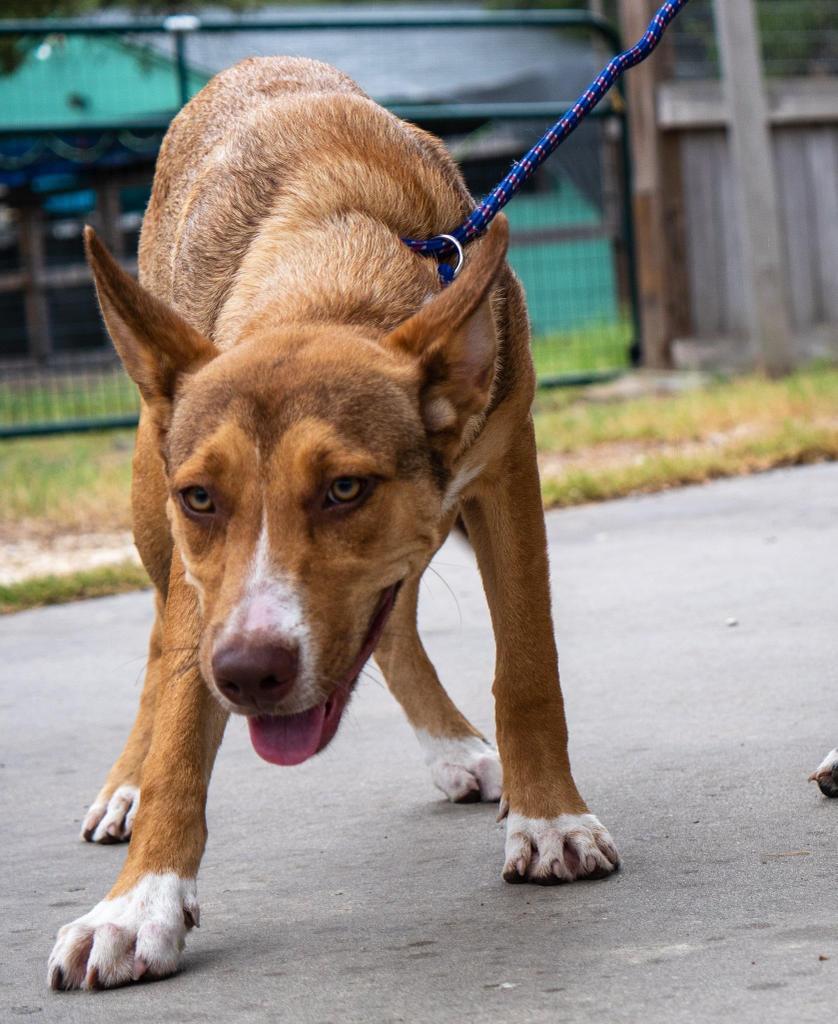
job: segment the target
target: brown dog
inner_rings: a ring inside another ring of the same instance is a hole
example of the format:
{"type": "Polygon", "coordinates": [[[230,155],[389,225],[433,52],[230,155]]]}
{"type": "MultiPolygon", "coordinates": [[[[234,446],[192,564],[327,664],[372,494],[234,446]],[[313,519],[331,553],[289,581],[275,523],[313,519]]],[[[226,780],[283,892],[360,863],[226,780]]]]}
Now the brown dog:
{"type": "Polygon", "coordinates": [[[334,734],[361,668],[372,651],[418,736],[436,784],[453,800],[501,800],[508,817],[504,878],[546,883],[602,876],[617,868],[618,857],[608,833],[587,808],[571,776],[550,609],[546,544],[530,409],[534,388],[526,311],[519,284],[505,262],[508,229],[503,218],[467,250],[464,270],[443,290],[434,261],[412,253],[400,240],[453,230],[473,206],[461,177],[440,142],[377,106],[340,72],[311,60],[247,60],[215,78],[174,120],[162,147],[140,245],[140,286],[120,269],[88,228],[88,253],[108,331],[144,400],[134,465],[135,537],[158,596],[145,686],[134,730],[83,824],[84,839],[103,842],[132,837],[126,864],[106,900],[61,930],[50,960],[49,981],[56,988],[111,986],[175,971],[187,928],[199,922],[195,880],[206,840],[204,798],[228,713],[246,714],[255,751],[271,762],[294,765],[326,747],[334,734]],[[496,636],[495,697],[499,754],[461,715],[442,687],[415,631],[418,580],[460,514],[479,560],[496,636]]]}

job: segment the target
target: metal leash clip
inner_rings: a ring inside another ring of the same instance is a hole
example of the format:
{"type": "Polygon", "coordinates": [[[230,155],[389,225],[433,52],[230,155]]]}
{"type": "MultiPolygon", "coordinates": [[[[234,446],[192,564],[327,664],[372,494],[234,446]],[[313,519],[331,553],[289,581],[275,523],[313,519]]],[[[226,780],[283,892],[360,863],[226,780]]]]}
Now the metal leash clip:
{"type": "Polygon", "coordinates": [[[464,263],[464,252],[463,247],[459,240],[452,235],[447,234],[443,234],[435,237],[446,240],[455,247],[458,259],[456,265],[452,266],[447,263],[438,263],[438,272],[444,284],[449,284],[459,275],[464,263]]]}

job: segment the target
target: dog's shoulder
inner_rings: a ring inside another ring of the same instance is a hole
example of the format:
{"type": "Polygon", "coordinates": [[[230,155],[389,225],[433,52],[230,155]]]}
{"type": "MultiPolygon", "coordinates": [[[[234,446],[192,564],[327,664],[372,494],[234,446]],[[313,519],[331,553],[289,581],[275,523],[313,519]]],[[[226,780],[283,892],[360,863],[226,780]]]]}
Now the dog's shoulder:
{"type": "MultiPolygon", "coordinates": [[[[296,57],[250,57],[216,74],[173,120],[163,140],[157,163],[152,193],[140,237],[139,262],[141,280],[157,294],[174,303],[175,240],[186,210],[203,196],[200,184],[215,172],[226,173],[230,166],[247,159],[247,153],[266,150],[258,129],[261,120],[264,126],[266,108],[273,110],[275,119],[278,106],[284,101],[293,103],[312,95],[366,97],[360,87],[342,71],[322,62],[296,57]]],[[[251,174],[254,191],[260,190],[260,176],[251,174]]],[[[244,165],[240,179],[254,169],[244,165]]]]}

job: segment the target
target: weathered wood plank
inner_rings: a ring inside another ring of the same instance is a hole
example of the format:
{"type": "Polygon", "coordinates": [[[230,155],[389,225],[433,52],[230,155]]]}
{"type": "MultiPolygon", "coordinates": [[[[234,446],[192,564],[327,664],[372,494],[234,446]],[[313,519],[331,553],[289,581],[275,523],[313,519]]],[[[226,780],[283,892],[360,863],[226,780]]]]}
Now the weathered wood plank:
{"type": "Polygon", "coordinates": [[[749,322],[746,285],[744,279],[745,269],[742,224],[742,199],[734,177],[730,147],[723,134],[716,134],[712,156],[715,167],[715,186],[717,190],[719,215],[718,229],[722,240],[721,246],[722,260],[718,284],[721,313],[721,333],[729,333],[744,339],[740,343],[755,356],[754,338],[749,337],[749,322]]]}
{"type": "Polygon", "coordinates": [[[816,129],[808,132],[806,150],[813,205],[817,211],[812,240],[815,249],[817,266],[816,270],[821,300],[821,314],[823,322],[838,324],[838,129],[816,129]]]}
{"type": "Polygon", "coordinates": [[[741,204],[743,261],[742,279],[749,334],[760,346],[763,367],[771,374],[781,374],[791,369],[794,361],[787,297],[787,281],[783,266],[778,201],[757,30],[754,0],[715,0],[714,6],[727,101],[731,119],[730,134],[733,175],[741,204]]]}
{"type": "Polygon", "coordinates": [[[669,263],[667,295],[668,307],[668,328],[671,338],[683,337],[689,332],[690,313],[687,263],[686,216],[684,196],[684,182],[680,141],[677,137],[670,134],[662,137],[661,152],[665,172],[664,205],[664,228],[669,244],[668,259],[669,263]]]}
{"type": "Polygon", "coordinates": [[[810,193],[810,179],[806,150],[807,131],[803,129],[789,129],[775,134],[774,146],[785,253],[785,263],[788,276],[792,323],[795,329],[807,328],[818,321],[820,313],[818,280],[813,239],[814,226],[813,221],[814,206],[810,193]]]}
{"type": "MultiPolygon", "coordinates": [[[[662,130],[669,131],[721,128],[729,124],[730,116],[722,82],[713,80],[663,82],[659,87],[657,103],[658,121],[662,130]]],[[[838,123],[838,78],[779,78],[766,83],[766,91],[769,121],[773,127],[799,124],[838,123]]]]}
{"type": "Polygon", "coordinates": [[[693,332],[702,337],[712,337],[723,331],[719,299],[719,274],[723,264],[721,247],[722,239],[716,227],[718,222],[716,177],[717,167],[712,148],[712,135],[706,133],[685,135],[682,144],[682,161],[685,195],[687,262],[693,332]]]}
{"type": "MultiPolygon", "coordinates": [[[[795,332],[805,333],[825,324],[838,324],[838,127],[810,126],[775,130],[773,141],[785,281],[789,297],[791,322],[795,332]]],[[[704,337],[730,337],[747,332],[747,319],[742,280],[743,262],[740,217],[728,143],[720,131],[679,132],[683,169],[686,222],[685,232],[690,312],[690,330],[680,333],[704,337]]]]}

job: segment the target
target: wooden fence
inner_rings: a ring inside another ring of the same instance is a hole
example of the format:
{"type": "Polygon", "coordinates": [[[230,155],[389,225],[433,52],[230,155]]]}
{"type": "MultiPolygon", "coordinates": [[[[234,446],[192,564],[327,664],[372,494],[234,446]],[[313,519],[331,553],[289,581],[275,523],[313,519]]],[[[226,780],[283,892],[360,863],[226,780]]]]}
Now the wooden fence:
{"type": "MultiPolygon", "coordinates": [[[[838,81],[776,80],[769,91],[769,116],[780,235],[781,284],[791,329],[800,353],[838,338],[838,81]]],[[[748,337],[749,315],[744,263],[742,194],[738,187],[728,137],[729,115],[720,83],[669,83],[659,93],[659,123],[662,130],[676,137],[683,181],[684,234],[692,335],[700,339],[739,338],[733,356],[745,362],[757,353],[740,342],[748,337]]]]}
{"type": "MultiPolygon", "coordinates": [[[[811,357],[838,355],[838,78],[763,79],[753,0],[716,0],[714,8],[723,75],[721,81],[673,81],[666,60],[628,81],[636,170],[635,197],[645,351],[651,366],[684,365],[718,368],[759,366],[778,374],[811,357]]],[[[654,0],[622,0],[625,29],[636,29],[656,5],[654,0]]]]}

